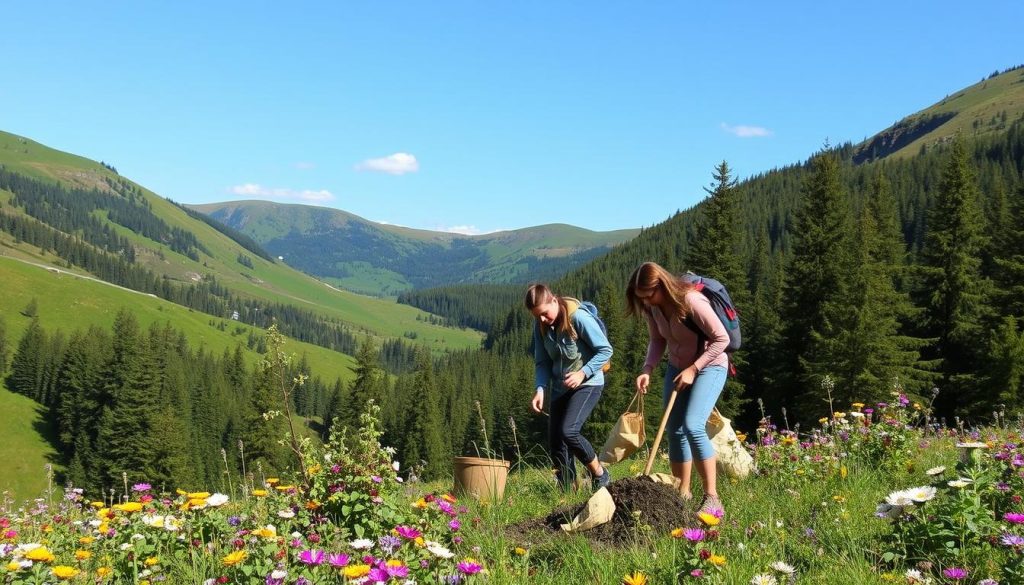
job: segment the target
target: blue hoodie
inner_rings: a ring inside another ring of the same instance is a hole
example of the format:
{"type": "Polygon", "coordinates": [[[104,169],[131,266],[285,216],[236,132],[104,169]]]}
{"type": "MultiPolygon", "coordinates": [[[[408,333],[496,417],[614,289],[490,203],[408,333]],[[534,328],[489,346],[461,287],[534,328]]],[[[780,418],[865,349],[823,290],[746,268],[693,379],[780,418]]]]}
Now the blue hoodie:
{"type": "Polygon", "coordinates": [[[574,299],[565,299],[569,309],[572,328],[577,332],[577,339],[573,340],[569,333],[556,331],[553,327],[542,327],[538,320],[534,325],[535,386],[562,392],[569,390],[562,386],[563,375],[582,369],[586,375],[580,386],[604,385],[603,365],[612,357],[613,350],[610,343],[596,320],[588,311],[579,309],[579,302],[574,299]]]}

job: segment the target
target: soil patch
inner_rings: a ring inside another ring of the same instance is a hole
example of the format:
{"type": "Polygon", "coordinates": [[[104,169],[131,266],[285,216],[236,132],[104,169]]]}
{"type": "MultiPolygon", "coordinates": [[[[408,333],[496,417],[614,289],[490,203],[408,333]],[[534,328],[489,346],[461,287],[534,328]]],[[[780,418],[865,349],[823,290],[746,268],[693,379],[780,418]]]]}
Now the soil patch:
{"type": "MultiPolygon", "coordinates": [[[[655,536],[667,534],[673,529],[684,526],[692,519],[692,512],[688,512],[685,504],[676,490],[665,484],[655,482],[645,476],[614,481],[607,487],[616,505],[616,510],[610,522],[590,530],[576,533],[593,542],[618,547],[629,545],[642,538],[648,526],[655,536]]],[[[557,534],[564,534],[559,525],[570,522],[585,506],[585,502],[577,505],[558,507],[545,517],[531,519],[510,525],[507,529],[516,541],[526,544],[539,544],[552,538],[557,534]]]]}

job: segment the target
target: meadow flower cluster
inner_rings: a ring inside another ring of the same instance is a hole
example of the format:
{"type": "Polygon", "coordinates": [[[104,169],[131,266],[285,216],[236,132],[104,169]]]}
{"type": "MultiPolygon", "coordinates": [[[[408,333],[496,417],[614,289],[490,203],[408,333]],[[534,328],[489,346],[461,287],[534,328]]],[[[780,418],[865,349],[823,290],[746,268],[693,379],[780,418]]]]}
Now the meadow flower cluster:
{"type": "Polygon", "coordinates": [[[700,525],[692,528],[677,528],[672,531],[671,535],[678,545],[673,547],[673,569],[676,573],[667,582],[675,582],[689,578],[696,579],[703,579],[725,566],[727,560],[724,554],[716,554],[713,549],[713,543],[718,540],[718,528],[723,514],[721,510],[712,509],[708,512],[702,512],[698,514],[700,525]]]}
{"type": "Polygon", "coordinates": [[[194,492],[157,493],[149,484],[136,484],[117,501],[88,501],[80,489],[68,488],[59,502],[38,500],[0,517],[0,583],[11,584],[132,582],[141,585],[182,582],[218,585],[237,582],[270,585],[325,583],[463,583],[486,571],[461,538],[462,517],[468,510],[448,493],[430,493],[414,499],[405,494],[388,450],[376,443],[376,421],[364,419],[368,427],[349,446],[339,435],[323,448],[305,449],[305,471],[288,482],[269,477],[236,498],[222,493],[194,492]]]}
{"type": "Polygon", "coordinates": [[[756,444],[750,447],[758,474],[775,477],[788,485],[820,480],[845,472],[842,459],[846,455],[837,448],[835,437],[818,429],[802,437],[798,434],[798,430],[779,430],[769,417],[764,417],[758,427],[756,444]]]}

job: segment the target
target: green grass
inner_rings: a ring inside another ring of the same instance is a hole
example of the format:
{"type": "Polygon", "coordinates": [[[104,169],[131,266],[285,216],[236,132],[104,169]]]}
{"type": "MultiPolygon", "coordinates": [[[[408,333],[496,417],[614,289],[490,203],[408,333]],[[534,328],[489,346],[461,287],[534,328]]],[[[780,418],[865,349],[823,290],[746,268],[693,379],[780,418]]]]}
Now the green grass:
{"type": "Polygon", "coordinates": [[[47,465],[52,463],[54,472],[60,472],[62,468],[57,462],[57,453],[47,439],[48,430],[44,409],[31,399],[8,391],[2,380],[0,380],[0,414],[4,421],[4,429],[0,443],[0,459],[3,463],[3,471],[0,475],[0,492],[7,492],[15,501],[38,497],[47,487],[47,465]]]}

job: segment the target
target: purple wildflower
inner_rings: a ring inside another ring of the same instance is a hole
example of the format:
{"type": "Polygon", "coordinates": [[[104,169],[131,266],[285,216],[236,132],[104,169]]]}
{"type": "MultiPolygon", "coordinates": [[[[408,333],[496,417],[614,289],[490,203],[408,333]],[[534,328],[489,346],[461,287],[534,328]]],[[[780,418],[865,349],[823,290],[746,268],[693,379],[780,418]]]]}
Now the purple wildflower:
{"type": "Polygon", "coordinates": [[[370,582],[379,583],[387,582],[390,577],[387,572],[383,569],[379,567],[374,567],[370,569],[367,577],[370,582]]]}
{"type": "Polygon", "coordinates": [[[323,563],[325,554],[323,550],[311,549],[307,549],[299,552],[299,560],[305,564],[315,566],[323,563]]]}
{"type": "Polygon", "coordinates": [[[372,475],[374,476],[371,476],[371,480],[375,483],[382,483],[383,480],[382,477],[376,475],[372,475]]]}
{"type": "Polygon", "coordinates": [[[1003,545],[1008,547],[1019,548],[1024,547],[1024,537],[1014,534],[1007,533],[1002,535],[1000,541],[1003,545]]]}
{"type": "Polygon", "coordinates": [[[395,527],[395,531],[402,537],[411,540],[413,540],[421,536],[421,532],[415,528],[407,526],[400,525],[395,527]]]}
{"type": "Polygon", "coordinates": [[[1004,514],[1003,519],[1008,522],[1015,524],[1024,524],[1024,514],[1015,512],[1008,512],[1004,514]]]}
{"type": "Polygon", "coordinates": [[[392,554],[401,544],[401,540],[393,535],[383,535],[378,540],[378,544],[383,552],[388,555],[392,554]]]}
{"type": "Polygon", "coordinates": [[[133,485],[132,491],[139,492],[146,492],[151,490],[152,486],[147,483],[138,483],[133,485]]]}
{"type": "Polygon", "coordinates": [[[942,571],[943,575],[947,578],[955,581],[959,581],[965,579],[969,573],[966,569],[958,567],[949,567],[942,571]]]}
{"type": "Polygon", "coordinates": [[[241,524],[241,518],[238,516],[230,516],[227,521],[229,525],[233,526],[237,526],[241,524]]]}
{"type": "Polygon", "coordinates": [[[469,575],[473,575],[479,573],[483,568],[482,566],[471,559],[467,559],[457,564],[457,568],[462,574],[469,575]]]}
{"type": "Polygon", "coordinates": [[[350,559],[348,555],[343,553],[332,553],[327,556],[328,563],[333,567],[340,568],[345,566],[349,563],[350,559]]]}
{"type": "Polygon", "coordinates": [[[699,578],[703,577],[703,571],[700,569],[693,569],[690,573],[691,577],[699,578]]]}
{"type": "Polygon", "coordinates": [[[683,531],[683,535],[688,541],[693,542],[700,542],[704,540],[706,533],[703,529],[697,528],[688,528],[683,531]]]}
{"type": "Polygon", "coordinates": [[[396,564],[390,564],[386,562],[381,562],[380,567],[385,571],[389,577],[398,578],[404,578],[408,576],[409,572],[408,566],[399,562],[396,564]]]}
{"type": "Polygon", "coordinates": [[[460,529],[461,525],[460,521],[457,519],[452,519],[448,524],[449,528],[453,531],[457,531],[460,529]]]}

